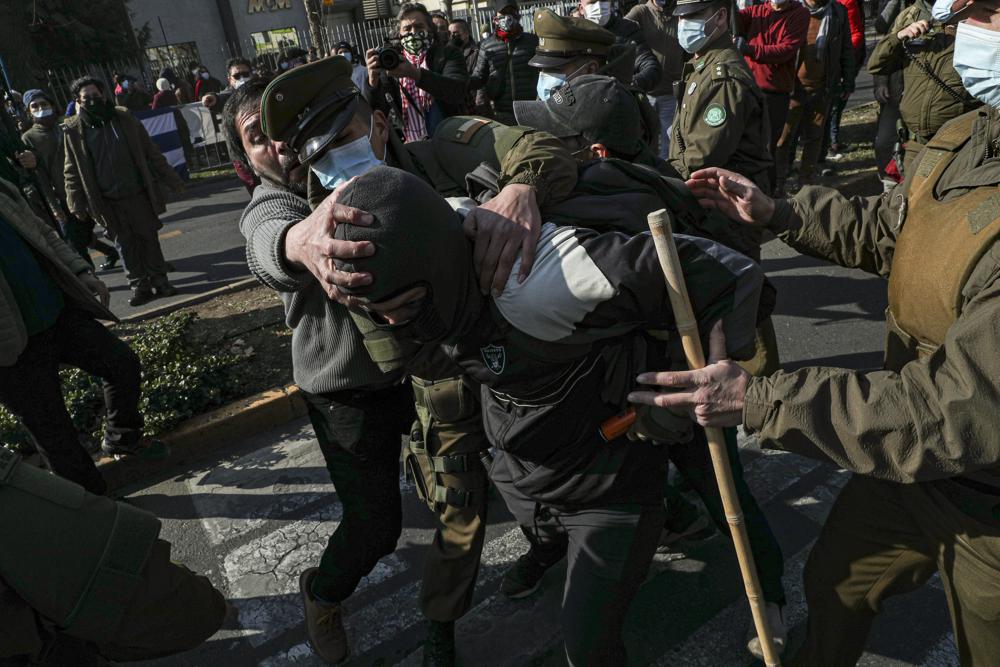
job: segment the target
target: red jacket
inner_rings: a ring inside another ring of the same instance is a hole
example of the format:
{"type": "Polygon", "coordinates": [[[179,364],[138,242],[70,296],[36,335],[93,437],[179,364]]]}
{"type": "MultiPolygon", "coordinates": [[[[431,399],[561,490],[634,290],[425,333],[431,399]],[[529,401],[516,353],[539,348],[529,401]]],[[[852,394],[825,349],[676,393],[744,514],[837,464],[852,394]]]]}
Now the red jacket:
{"type": "Polygon", "coordinates": [[[766,92],[791,93],[794,88],[796,76],[796,57],[806,37],[810,15],[807,9],[795,0],[789,0],[792,7],[776,12],[770,3],[749,6],[739,12],[739,32],[747,38],[749,52],[746,56],[747,63],[759,87],[766,92]]]}
{"type": "Polygon", "coordinates": [[[852,47],[857,51],[863,52],[865,45],[865,35],[864,18],[861,9],[859,0],[838,0],[847,10],[848,21],[850,29],[852,47]]]}

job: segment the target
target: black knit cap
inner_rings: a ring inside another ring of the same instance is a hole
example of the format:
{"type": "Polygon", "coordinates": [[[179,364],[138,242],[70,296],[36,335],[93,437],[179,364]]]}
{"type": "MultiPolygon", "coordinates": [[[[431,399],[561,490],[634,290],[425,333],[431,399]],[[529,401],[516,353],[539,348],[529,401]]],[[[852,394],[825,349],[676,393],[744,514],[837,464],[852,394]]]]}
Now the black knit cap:
{"type": "Polygon", "coordinates": [[[369,171],[344,187],[337,202],[367,212],[374,217],[371,226],[338,224],[334,233],[335,238],[354,242],[369,241],[376,247],[373,256],[335,262],[339,270],[351,272],[370,272],[374,278],[372,284],[356,288],[342,288],[348,293],[365,297],[373,303],[383,301],[417,285],[426,285],[430,291],[434,309],[449,330],[455,323],[471,281],[471,249],[462,230],[460,218],[445,199],[423,180],[404,171],[386,166],[380,166],[369,171]]]}

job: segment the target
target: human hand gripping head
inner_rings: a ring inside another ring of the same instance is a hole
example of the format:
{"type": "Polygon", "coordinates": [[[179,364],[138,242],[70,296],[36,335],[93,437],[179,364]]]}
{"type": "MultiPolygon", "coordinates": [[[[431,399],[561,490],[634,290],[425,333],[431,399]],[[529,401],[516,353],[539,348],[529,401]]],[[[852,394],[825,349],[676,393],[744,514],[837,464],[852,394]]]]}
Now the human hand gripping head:
{"type": "Polygon", "coordinates": [[[370,284],[344,288],[345,292],[358,299],[354,312],[366,318],[378,328],[393,331],[395,335],[424,343],[437,342],[453,332],[470,297],[470,293],[477,290],[472,270],[471,248],[464,235],[459,217],[444,198],[439,195],[423,180],[402,170],[380,166],[346,184],[339,196],[344,205],[367,212],[373,217],[370,226],[340,224],[334,231],[335,240],[371,243],[375,254],[365,257],[335,260],[336,269],[349,273],[364,272],[373,276],[370,284]]]}

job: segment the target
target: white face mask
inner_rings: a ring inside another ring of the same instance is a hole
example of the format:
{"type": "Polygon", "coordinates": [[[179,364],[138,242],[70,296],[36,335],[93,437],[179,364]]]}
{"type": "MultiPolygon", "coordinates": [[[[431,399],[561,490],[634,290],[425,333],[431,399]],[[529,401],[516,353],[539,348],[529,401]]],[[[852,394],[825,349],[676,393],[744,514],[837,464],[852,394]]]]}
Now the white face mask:
{"type": "Polygon", "coordinates": [[[990,30],[971,25],[963,21],[958,24],[954,47],[953,64],[961,79],[963,85],[971,96],[994,108],[1000,108],[1000,32],[990,30]]]}
{"type": "Polygon", "coordinates": [[[954,0],[936,0],[933,4],[931,11],[932,18],[941,22],[945,22],[952,16],[951,7],[953,6],[954,0]]]}
{"type": "Polygon", "coordinates": [[[584,14],[587,19],[602,26],[606,25],[609,21],[611,16],[611,1],[599,0],[600,1],[584,5],[584,14]]]}
{"type": "Polygon", "coordinates": [[[35,118],[39,119],[51,116],[53,115],[53,111],[50,107],[46,109],[36,110],[31,111],[31,115],[35,118]]]}
{"type": "Polygon", "coordinates": [[[201,71],[200,76],[203,80],[205,80],[209,79],[210,75],[208,72],[202,72],[201,71]]]}

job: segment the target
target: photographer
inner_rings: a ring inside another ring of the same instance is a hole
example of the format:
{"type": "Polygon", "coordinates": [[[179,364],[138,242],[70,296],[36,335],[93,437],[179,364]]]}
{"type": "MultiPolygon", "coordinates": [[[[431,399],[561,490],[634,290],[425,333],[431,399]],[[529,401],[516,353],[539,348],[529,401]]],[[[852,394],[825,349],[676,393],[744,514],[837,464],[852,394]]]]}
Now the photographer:
{"type": "Polygon", "coordinates": [[[374,89],[373,106],[390,115],[395,114],[406,142],[423,140],[432,135],[438,123],[446,117],[464,113],[465,89],[468,74],[462,52],[450,45],[437,43],[431,18],[424,5],[417,3],[404,3],[398,15],[400,51],[391,46],[368,50],[366,55],[370,86],[374,89]]]}

